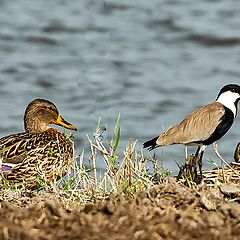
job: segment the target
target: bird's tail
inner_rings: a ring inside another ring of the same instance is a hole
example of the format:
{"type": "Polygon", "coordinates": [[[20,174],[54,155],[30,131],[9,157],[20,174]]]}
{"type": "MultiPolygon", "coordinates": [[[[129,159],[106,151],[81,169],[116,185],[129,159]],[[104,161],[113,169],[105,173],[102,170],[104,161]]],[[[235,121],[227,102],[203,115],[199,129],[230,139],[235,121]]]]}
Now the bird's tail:
{"type": "Polygon", "coordinates": [[[158,138],[159,137],[156,137],[150,140],[145,142],[143,145],[144,148],[148,148],[149,152],[150,151],[156,148],[157,147],[158,147],[157,143],[156,142],[158,138]]]}

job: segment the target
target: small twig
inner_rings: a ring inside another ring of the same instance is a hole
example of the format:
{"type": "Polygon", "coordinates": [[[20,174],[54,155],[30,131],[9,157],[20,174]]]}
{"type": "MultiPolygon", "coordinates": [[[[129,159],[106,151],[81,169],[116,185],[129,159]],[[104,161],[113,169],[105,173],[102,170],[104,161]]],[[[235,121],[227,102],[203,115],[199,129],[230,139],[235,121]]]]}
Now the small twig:
{"type": "Polygon", "coordinates": [[[111,154],[103,149],[102,149],[98,146],[92,143],[90,144],[104,155],[111,156],[113,156],[111,154]]]}
{"type": "MultiPolygon", "coordinates": [[[[222,157],[219,152],[218,147],[216,142],[214,142],[213,145],[214,150],[216,154],[220,159],[221,161],[222,159],[222,162],[226,164],[230,169],[236,173],[239,173],[229,165],[222,157]]],[[[223,166],[222,167],[223,169],[223,166]]]]}
{"type": "MultiPolygon", "coordinates": [[[[94,146],[93,148],[92,144],[90,144],[91,151],[93,164],[94,173],[95,183],[95,188],[97,188],[97,176],[96,161],[96,151],[94,151],[94,146]]],[[[90,140],[88,134],[87,136],[88,140],[90,140]]]]}

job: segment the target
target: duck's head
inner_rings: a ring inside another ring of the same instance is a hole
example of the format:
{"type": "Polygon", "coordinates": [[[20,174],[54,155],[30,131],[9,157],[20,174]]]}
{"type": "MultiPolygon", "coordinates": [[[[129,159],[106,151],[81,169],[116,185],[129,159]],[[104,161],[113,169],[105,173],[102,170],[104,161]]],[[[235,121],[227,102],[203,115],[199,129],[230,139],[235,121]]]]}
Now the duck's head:
{"type": "Polygon", "coordinates": [[[43,99],[35,99],[27,106],[24,117],[24,124],[26,132],[28,132],[32,134],[35,134],[43,132],[49,128],[48,124],[54,124],[59,125],[65,128],[73,130],[77,130],[77,128],[63,119],[58,110],[56,106],[51,102],[47,100],[43,99]]]}

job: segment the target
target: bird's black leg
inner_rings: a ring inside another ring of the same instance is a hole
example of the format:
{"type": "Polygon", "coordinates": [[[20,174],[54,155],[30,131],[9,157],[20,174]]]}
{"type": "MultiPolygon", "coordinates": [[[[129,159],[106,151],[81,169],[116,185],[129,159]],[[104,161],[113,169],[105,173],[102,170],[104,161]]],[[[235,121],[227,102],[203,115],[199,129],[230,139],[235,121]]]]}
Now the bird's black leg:
{"type": "Polygon", "coordinates": [[[197,165],[199,165],[200,157],[200,153],[201,155],[200,150],[201,147],[198,147],[194,157],[194,170],[195,178],[197,178],[197,165]]]}
{"type": "Polygon", "coordinates": [[[198,165],[199,167],[200,177],[202,181],[203,176],[202,175],[202,165],[203,151],[201,151],[199,155],[198,165]]]}
{"type": "MultiPolygon", "coordinates": [[[[196,169],[198,164],[200,176],[200,181],[201,181],[203,177],[202,176],[202,160],[205,147],[204,146],[200,147],[200,145],[197,149],[195,156],[196,160],[196,169]]],[[[195,169],[194,168],[196,175],[197,177],[197,170],[195,169]]]]}

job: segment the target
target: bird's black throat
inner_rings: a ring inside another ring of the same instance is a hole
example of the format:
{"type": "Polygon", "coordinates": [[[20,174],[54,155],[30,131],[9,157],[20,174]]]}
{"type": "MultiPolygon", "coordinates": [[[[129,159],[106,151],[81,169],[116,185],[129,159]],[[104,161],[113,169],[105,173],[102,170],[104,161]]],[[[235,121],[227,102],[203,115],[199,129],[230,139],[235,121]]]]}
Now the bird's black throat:
{"type": "Polygon", "coordinates": [[[217,127],[208,139],[201,141],[196,142],[197,144],[208,145],[212,144],[213,143],[223,137],[228,131],[231,127],[234,121],[234,115],[232,111],[228,108],[224,106],[225,113],[221,118],[219,125],[217,127]]]}

